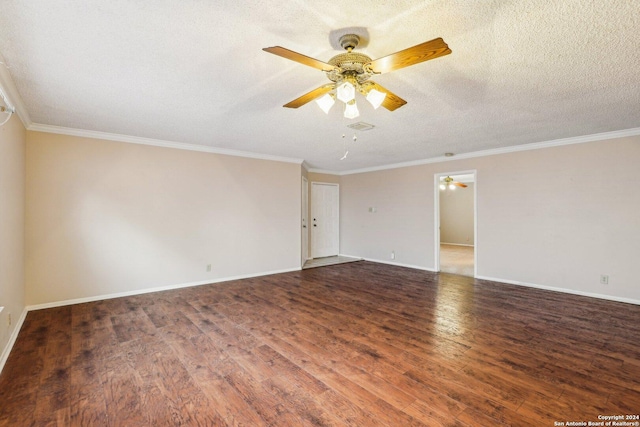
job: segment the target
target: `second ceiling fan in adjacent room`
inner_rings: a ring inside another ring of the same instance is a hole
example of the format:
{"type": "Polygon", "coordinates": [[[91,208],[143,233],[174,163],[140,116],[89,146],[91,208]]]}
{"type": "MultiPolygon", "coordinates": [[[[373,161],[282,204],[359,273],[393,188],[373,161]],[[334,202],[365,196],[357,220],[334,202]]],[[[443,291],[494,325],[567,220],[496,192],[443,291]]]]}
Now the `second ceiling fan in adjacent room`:
{"type": "Polygon", "coordinates": [[[453,177],[448,176],[440,179],[440,190],[444,190],[448,189],[453,190],[457,187],[465,188],[469,187],[467,185],[461,182],[455,181],[453,177]]]}

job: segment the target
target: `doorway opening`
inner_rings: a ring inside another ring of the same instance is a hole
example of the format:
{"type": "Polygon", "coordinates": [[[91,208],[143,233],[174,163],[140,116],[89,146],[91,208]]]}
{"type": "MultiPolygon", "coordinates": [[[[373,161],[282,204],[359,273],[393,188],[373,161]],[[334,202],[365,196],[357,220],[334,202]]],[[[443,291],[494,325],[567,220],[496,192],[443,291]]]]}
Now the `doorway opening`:
{"type": "Polygon", "coordinates": [[[477,189],[476,170],[472,171],[463,171],[435,174],[435,252],[436,256],[435,263],[437,271],[467,276],[475,277],[477,272],[477,211],[476,207],[477,189]]]}

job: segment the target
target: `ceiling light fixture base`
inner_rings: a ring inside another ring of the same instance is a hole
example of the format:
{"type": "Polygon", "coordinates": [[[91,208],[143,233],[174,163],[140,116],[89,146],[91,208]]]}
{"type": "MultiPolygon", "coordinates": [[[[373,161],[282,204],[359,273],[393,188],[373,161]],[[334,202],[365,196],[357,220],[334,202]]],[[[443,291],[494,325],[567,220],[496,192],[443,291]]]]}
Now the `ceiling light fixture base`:
{"type": "Polygon", "coordinates": [[[360,42],[360,38],[358,35],[354,34],[345,34],[339,38],[339,42],[343,49],[344,49],[350,52],[350,51],[354,49],[358,46],[360,42]]]}

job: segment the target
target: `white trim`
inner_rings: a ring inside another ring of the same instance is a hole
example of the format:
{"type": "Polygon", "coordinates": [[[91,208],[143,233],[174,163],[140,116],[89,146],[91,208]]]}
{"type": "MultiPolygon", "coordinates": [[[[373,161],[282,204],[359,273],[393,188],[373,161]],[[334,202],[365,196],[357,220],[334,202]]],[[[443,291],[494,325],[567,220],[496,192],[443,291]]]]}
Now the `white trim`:
{"type": "Polygon", "coordinates": [[[30,311],[58,307],[76,304],[98,301],[103,300],[144,294],[184,288],[189,287],[199,286],[224,282],[251,278],[297,271],[301,270],[300,266],[295,268],[278,270],[251,274],[235,276],[209,280],[179,284],[130,291],[75,299],[58,301],[54,302],[27,306],[26,309],[30,311]]]}
{"type": "Polygon", "coordinates": [[[640,305],[640,300],[615,296],[582,291],[565,288],[562,288],[544,285],[540,285],[531,283],[484,276],[476,276],[476,279],[497,282],[519,286],[527,287],[551,291],[576,295],[600,299],[626,303],[637,305],[640,305]]]}
{"type": "Polygon", "coordinates": [[[44,132],[97,139],[137,144],[202,152],[257,159],[299,164],[302,165],[303,160],[299,159],[255,153],[196,144],[185,143],[148,138],[131,136],[120,134],[71,128],[49,125],[39,124],[35,123],[26,128],[30,131],[44,132]]]}
{"type": "Polygon", "coordinates": [[[434,271],[439,272],[440,270],[440,193],[440,187],[439,189],[441,175],[436,173],[434,176],[434,244],[434,271]]]}
{"type": "Polygon", "coordinates": [[[1,373],[7,361],[13,347],[16,341],[27,314],[28,310],[25,306],[17,322],[8,342],[7,343],[0,356],[0,373],[1,373]]]}
{"type": "Polygon", "coordinates": [[[474,191],[474,243],[474,277],[476,277],[478,272],[478,243],[479,245],[478,236],[478,230],[479,226],[478,217],[478,174],[477,170],[474,170],[473,175],[474,183],[473,187],[474,191]]]}
{"type": "Polygon", "coordinates": [[[306,170],[310,173],[314,173],[331,175],[340,176],[344,174],[343,172],[339,172],[327,170],[312,168],[310,168],[306,170]]]}
{"type": "Polygon", "coordinates": [[[459,154],[452,157],[443,156],[345,171],[333,171],[313,168],[303,159],[299,159],[220,148],[196,144],[185,143],[130,136],[126,135],[33,123],[6,67],[0,65],[0,88],[5,92],[27,130],[93,138],[147,145],[188,150],[275,161],[300,164],[308,172],[339,176],[386,170],[428,164],[517,152],[575,144],[599,141],[640,135],[640,128],[634,128],[531,143],[459,154]]]}
{"type": "Polygon", "coordinates": [[[309,257],[310,230],[309,225],[309,194],[310,192],[308,178],[302,175],[301,190],[301,235],[301,267],[303,267],[309,257]],[[306,249],[304,244],[306,241],[306,249]]]}
{"type": "Polygon", "coordinates": [[[403,267],[414,269],[431,272],[437,273],[437,271],[431,268],[427,268],[427,267],[409,264],[393,262],[389,261],[372,258],[367,258],[351,255],[345,255],[341,254],[340,256],[355,258],[359,258],[361,260],[382,264],[390,265],[394,266],[403,267]]]}
{"type": "MultiPolygon", "coordinates": [[[[322,173],[341,175],[339,176],[386,170],[435,163],[440,163],[471,158],[482,157],[524,151],[568,145],[606,140],[640,135],[640,128],[633,128],[629,129],[559,139],[547,141],[530,143],[512,146],[458,154],[452,157],[439,156],[439,157],[418,160],[378,166],[339,172],[322,171],[322,173]]],[[[315,172],[320,170],[310,169],[309,172],[315,172]]]]}
{"type": "Polygon", "coordinates": [[[337,186],[339,187],[341,185],[338,183],[327,182],[317,181],[311,181],[312,186],[314,184],[324,185],[337,186]]]}
{"type": "Polygon", "coordinates": [[[336,256],[341,257],[350,258],[354,258],[360,260],[364,260],[364,258],[357,256],[353,256],[340,253],[336,256]]]}

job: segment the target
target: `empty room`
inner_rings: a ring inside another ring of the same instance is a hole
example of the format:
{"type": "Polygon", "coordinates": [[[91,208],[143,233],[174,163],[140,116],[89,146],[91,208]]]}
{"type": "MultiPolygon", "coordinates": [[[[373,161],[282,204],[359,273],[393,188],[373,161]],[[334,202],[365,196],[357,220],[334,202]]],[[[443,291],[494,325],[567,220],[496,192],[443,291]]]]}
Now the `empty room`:
{"type": "Polygon", "coordinates": [[[638,12],[633,2],[572,0],[334,2],[266,1],[33,1],[0,5],[0,426],[640,426],[640,198],[640,61],[638,12]]]}

